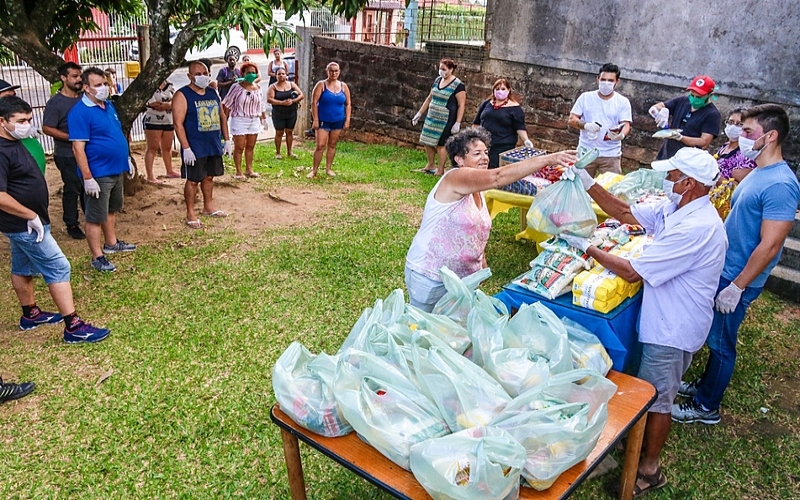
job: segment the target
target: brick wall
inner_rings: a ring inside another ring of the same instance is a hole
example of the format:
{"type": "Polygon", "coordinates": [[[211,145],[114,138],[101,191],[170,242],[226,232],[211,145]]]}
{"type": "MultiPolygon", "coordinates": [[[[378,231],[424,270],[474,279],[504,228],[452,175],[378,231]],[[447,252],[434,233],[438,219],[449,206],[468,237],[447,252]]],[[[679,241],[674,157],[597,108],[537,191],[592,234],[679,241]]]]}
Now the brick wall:
{"type": "MultiPolygon", "coordinates": [[[[460,65],[455,74],[465,83],[467,94],[464,127],[473,121],[479,103],[489,96],[494,81],[501,76],[508,78],[515,91],[521,95],[521,103],[525,111],[528,134],[536,146],[552,151],[574,148],[578,141],[578,132],[566,126],[571,107],[581,93],[596,88],[595,75],[585,73],[484,58],[485,50],[482,46],[449,45],[443,42],[429,46],[431,53],[317,36],[312,38],[313,50],[312,72],[315,81],[325,78],[325,64],[337,60],[342,70],[341,79],[350,86],[352,97],[352,117],[349,138],[365,142],[417,145],[421,126],[412,127],[411,120],[428,94],[437,72],[438,61],[443,57],[451,57],[460,65]]],[[[633,131],[623,144],[623,169],[632,170],[654,159],[661,142],[649,136],[657,129],[646,111],[651,105],[682,93],[683,89],[662,85],[624,80],[625,74],[618,91],[630,99],[634,113],[633,131]]],[[[722,112],[736,106],[752,105],[752,101],[721,96],[716,104],[722,112]]],[[[784,146],[784,156],[794,161],[800,160],[800,146],[795,139],[784,146]]],[[[798,120],[794,120],[793,132],[797,133],[798,120]]],[[[795,107],[789,111],[796,118],[798,111],[795,107]]],[[[714,144],[721,144],[725,138],[723,134],[714,144]]]]}

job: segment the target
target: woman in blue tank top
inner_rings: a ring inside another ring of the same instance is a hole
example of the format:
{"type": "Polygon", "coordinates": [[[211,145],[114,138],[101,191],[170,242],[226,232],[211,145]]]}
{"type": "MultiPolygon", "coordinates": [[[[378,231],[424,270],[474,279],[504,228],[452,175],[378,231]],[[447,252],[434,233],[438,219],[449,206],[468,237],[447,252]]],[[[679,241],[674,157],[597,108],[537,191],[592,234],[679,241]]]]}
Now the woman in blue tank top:
{"type": "Polygon", "coordinates": [[[316,177],[323,153],[327,150],[326,157],[326,173],[330,176],[336,175],[331,169],[335,154],[336,146],[342,131],[348,129],[350,124],[351,107],[350,92],[348,86],[339,80],[340,69],[338,63],[331,62],[326,66],[327,79],[318,82],[313,89],[312,98],[312,107],[313,122],[312,127],[316,134],[316,148],[314,153],[313,168],[307,177],[311,179],[316,177]]]}

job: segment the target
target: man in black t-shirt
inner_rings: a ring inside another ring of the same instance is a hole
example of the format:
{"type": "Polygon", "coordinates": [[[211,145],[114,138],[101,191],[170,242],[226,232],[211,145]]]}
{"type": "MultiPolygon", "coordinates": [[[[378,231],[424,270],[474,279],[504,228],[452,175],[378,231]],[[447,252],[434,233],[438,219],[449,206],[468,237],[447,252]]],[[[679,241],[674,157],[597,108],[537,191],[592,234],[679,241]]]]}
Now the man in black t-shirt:
{"type": "Polygon", "coordinates": [[[111,332],[107,329],[96,327],[80,319],[75,311],[70,280],[71,269],[70,264],[50,233],[50,223],[48,211],[49,194],[44,177],[36,162],[20,140],[28,136],[30,130],[32,111],[30,105],[18,97],[12,96],[0,99],[0,230],[9,240],[11,252],[11,281],[22,308],[22,316],[19,322],[20,329],[27,330],[46,324],[58,323],[63,319],[65,326],[63,333],[64,341],[69,343],[97,342],[106,338],[111,332]],[[42,311],[35,303],[33,277],[41,274],[61,314],[42,311]]]}
{"type": "Polygon", "coordinates": [[[672,135],[665,140],[656,160],[663,160],[671,158],[680,149],[687,146],[706,149],[715,137],[720,133],[721,115],[711,100],[712,94],[716,87],[715,82],[708,76],[702,75],[694,78],[687,88],[688,95],[676,97],[665,102],[660,102],[651,107],[649,111],[655,120],[659,127],[672,129],[672,135]]]}
{"type": "Polygon", "coordinates": [[[86,238],[80,227],[78,216],[78,203],[85,214],[85,201],[83,184],[77,172],[78,168],[69,138],[67,117],[72,108],[82,97],[82,92],[81,67],[72,61],[59,66],[58,70],[63,86],[47,103],[44,111],[42,133],[53,137],[55,149],[54,154],[54,160],[64,184],[62,192],[63,220],[67,228],[68,234],[74,239],[82,240],[86,238]]]}

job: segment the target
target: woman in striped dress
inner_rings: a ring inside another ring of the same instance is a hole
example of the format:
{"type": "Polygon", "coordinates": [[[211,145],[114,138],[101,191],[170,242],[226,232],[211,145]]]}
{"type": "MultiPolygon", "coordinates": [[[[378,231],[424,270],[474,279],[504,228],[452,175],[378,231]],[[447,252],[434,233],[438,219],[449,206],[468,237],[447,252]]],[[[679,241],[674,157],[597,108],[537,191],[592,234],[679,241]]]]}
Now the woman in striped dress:
{"type": "Polygon", "coordinates": [[[254,149],[258,135],[266,123],[266,116],[262,89],[255,81],[258,77],[258,69],[253,63],[244,63],[241,68],[242,78],[233,84],[222,102],[226,115],[230,117],[230,132],[233,137],[234,145],[233,156],[236,173],[233,179],[240,180],[245,180],[249,177],[254,178],[259,177],[259,174],[253,171],[253,163],[254,149]],[[243,154],[246,168],[244,174],[241,167],[243,154]]]}
{"type": "Polygon", "coordinates": [[[439,76],[434,82],[428,96],[419,111],[412,120],[413,125],[417,124],[422,115],[426,115],[420,138],[420,142],[425,148],[427,156],[427,164],[423,172],[440,176],[444,174],[444,168],[447,158],[444,146],[450,136],[459,132],[464,113],[466,97],[464,84],[453,74],[458,65],[451,59],[442,59],[439,64],[439,76]],[[438,166],[434,161],[434,155],[438,155],[438,166]]]}

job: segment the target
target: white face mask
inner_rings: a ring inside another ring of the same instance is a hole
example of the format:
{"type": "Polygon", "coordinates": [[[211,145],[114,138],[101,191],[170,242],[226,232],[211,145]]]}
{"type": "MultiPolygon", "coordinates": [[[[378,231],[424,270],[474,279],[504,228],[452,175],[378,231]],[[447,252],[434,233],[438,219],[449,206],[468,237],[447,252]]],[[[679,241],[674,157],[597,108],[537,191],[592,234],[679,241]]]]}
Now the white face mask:
{"type": "Polygon", "coordinates": [[[439,68],[438,73],[441,78],[445,78],[447,76],[447,72],[444,70],[440,69],[439,68]]]}
{"type": "Polygon", "coordinates": [[[6,127],[5,131],[14,138],[18,140],[24,139],[28,137],[31,131],[31,123],[14,123],[14,130],[9,130],[6,127]]]}
{"type": "MultiPolygon", "coordinates": [[[[738,143],[740,150],[744,156],[750,160],[755,161],[756,159],[762,152],[766,146],[766,142],[759,150],[754,150],[755,143],[758,139],[754,140],[747,138],[743,137],[739,137],[738,143]]],[[[759,139],[765,136],[763,135],[759,139]]]]}
{"type": "Polygon", "coordinates": [[[724,131],[726,135],[730,140],[735,141],[739,139],[743,131],[742,127],[734,125],[726,125],[724,131]]]}
{"type": "Polygon", "coordinates": [[[674,192],[674,187],[676,183],[682,180],[686,179],[686,177],[683,177],[677,181],[671,181],[665,178],[663,182],[662,187],[668,199],[677,205],[679,205],[685,192],[680,194],[674,192]]]}
{"type": "Polygon", "coordinates": [[[106,85],[99,87],[93,87],[95,93],[93,95],[94,98],[99,101],[104,101],[108,99],[110,92],[110,88],[106,85]]]}
{"type": "Polygon", "coordinates": [[[614,91],[614,82],[600,81],[598,85],[600,94],[604,96],[611,95],[614,91]]]}
{"type": "Polygon", "coordinates": [[[198,88],[205,89],[209,85],[211,80],[210,76],[206,75],[198,75],[194,77],[194,83],[198,88]]]}

